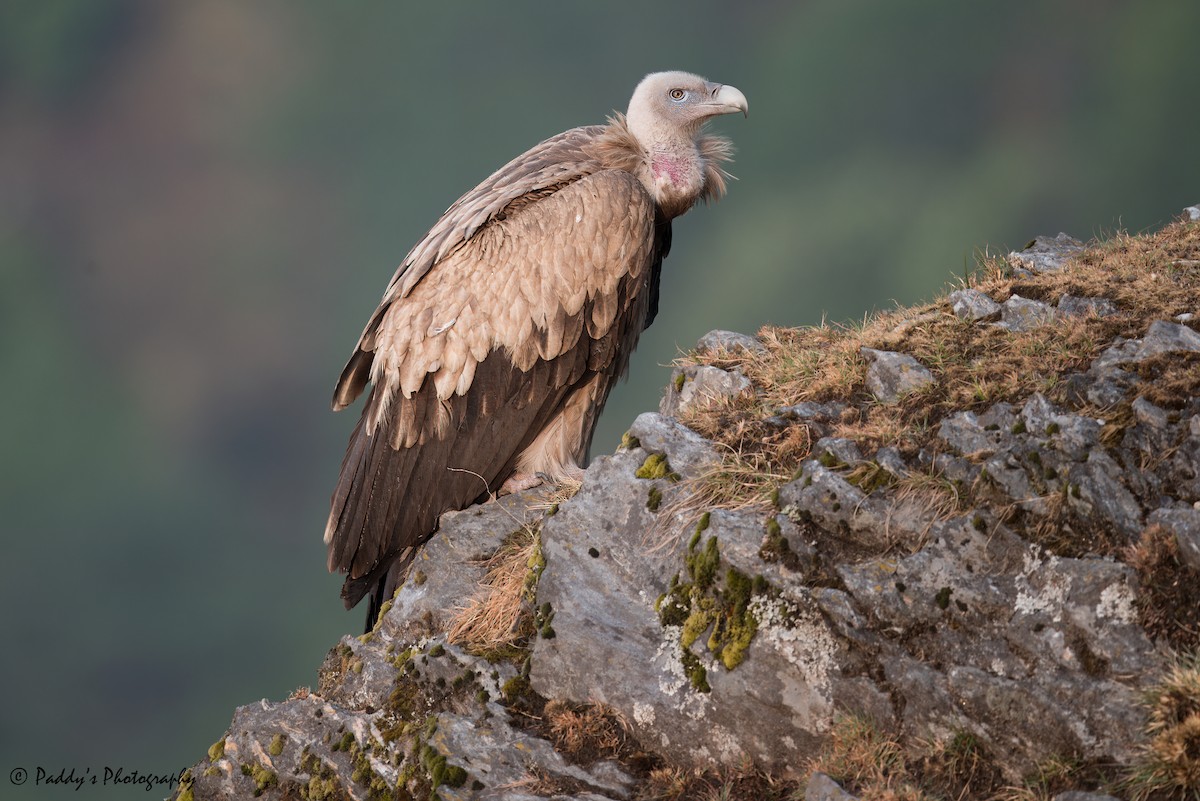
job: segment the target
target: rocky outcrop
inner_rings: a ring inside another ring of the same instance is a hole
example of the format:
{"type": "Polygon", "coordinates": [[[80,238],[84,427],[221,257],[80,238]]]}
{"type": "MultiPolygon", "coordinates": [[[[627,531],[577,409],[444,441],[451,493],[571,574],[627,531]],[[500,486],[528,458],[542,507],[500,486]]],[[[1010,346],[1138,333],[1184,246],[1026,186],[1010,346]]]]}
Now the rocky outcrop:
{"type": "MultiPolygon", "coordinates": [[[[1194,642],[1200,597],[1200,333],[1174,316],[1131,321],[1138,336],[1114,336],[1085,364],[1042,389],[925,418],[929,431],[917,445],[879,445],[845,423],[876,404],[901,410],[936,396],[951,374],[897,348],[860,346],[854,393],[763,409],[745,423],[769,438],[802,431],[812,442],[793,472],[767,483],[772,491],[728,501],[739,478],[720,447],[680,421],[717,399],[760,397],[749,360],[766,358],[763,341],[719,331],[702,339],[700,361],[677,368],[660,412],[638,416],[617,453],[596,458],[569,499],[541,488],[446,516],[372,634],[346,638],[329,653],[314,691],[237,709],[229,731],[188,774],[176,797],[531,799],[687,798],[687,781],[749,782],[747,765],[786,798],[853,798],[819,758],[846,738],[846,720],[887,738],[933,782],[952,749],[965,750],[976,767],[954,790],[1021,786],[1053,760],[1074,766],[1059,798],[1097,798],[1098,787],[1120,792],[1122,771],[1143,759],[1155,729],[1143,695],[1194,642]],[[474,639],[469,627],[492,616],[493,641],[474,639]],[[483,611],[507,592],[507,612],[483,611]],[[498,564],[516,571],[505,585],[498,564]]],[[[1132,312],[1118,299],[1083,294],[1033,298],[982,287],[963,289],[915,316],[1015,336],[1132,312]]],[[[1014,256],[1009,281],[1068,271],[1083,247],[1062,235],[1014,256]]]]}

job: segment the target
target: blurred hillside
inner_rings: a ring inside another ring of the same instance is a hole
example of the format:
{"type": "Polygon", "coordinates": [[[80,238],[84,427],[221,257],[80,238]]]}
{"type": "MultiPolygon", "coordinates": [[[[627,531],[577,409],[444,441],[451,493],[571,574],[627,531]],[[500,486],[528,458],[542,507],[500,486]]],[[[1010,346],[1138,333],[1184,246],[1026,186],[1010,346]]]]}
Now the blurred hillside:
{"type": "MultiPolygon", "coordinates": [[[[655,407],[669,360],[707,330],[861,317],[865,311],[927,296],[973,266],[976,249],[1008,250],[1039,233],[1145,230],[1200,199],[1193,72],[1200,5],[1187,2],[913,2],[489,4],[456,14],[450,6],[229,0],[172,4],[138,0],[12,0],[0,7],[0,374],[6,376],[0,418],[4,660],[1,678],[10,695],[0,735],[7,769],[119,767],[159,772],[180,770],[228,723],[228,709],[254,696],[277,698],[306,683],[328,644],[361,624],[361,612],[343,613],[320,540],[330,490],[355,415],[328,413],[331,386],[397,262],[447,205],[496,167],[546,136],[623,108],[637,79],[653,69],[689,69],[744,90],[753,114],[718,122],[739,148],[730,196],[677,222],[658,321],[643,338],[628,381],[610,401],[595,447],[608,452],[637,412],[655,407]]],[[[55,789],[26,787],[27,798],[55,798],[55,789]]]]}

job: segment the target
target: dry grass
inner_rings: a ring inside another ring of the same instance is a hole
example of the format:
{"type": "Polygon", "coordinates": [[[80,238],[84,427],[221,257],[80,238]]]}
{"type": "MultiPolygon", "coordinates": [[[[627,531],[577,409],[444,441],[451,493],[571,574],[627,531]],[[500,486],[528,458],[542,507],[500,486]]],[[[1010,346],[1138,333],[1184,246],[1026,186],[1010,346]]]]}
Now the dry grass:
{"type": "Polygon", "coordinates": [[[823,772],[864,799],[909,799],[916,801],[927,798],[914,784],[903,749],[897,741],[885,734],[871,722],[855,716],[840,716],[835,721],[826,750],[805,765],[806,773],[823,772]]]}
{"type": "Polygon", "coordinates": [[[1137,573],[1140,587],[1136,600],[1140,623],[1155,640],[1164,640],[1179,652],[1200,650],[1200,573],[1182,562],[1177,541],[1171,532],[1159,526],[1149,526],[1142,534],[1138,542],[1124,551],[1124,558],[1137,573]]]}
{"type": "Polygon", "coordinates": [[[539,533],[526,525],[510,536],[497,552],[485,562],[487,571],[479,592],[454,614],[447,635],[448,640],[476,653],[491,652],[511,646],[529,637],[534,631],[533,615],[530,609],[537,578],[544,563],[541,556],[539,533]]]}
{"type": "MultiPolygon", "coordinates": [[[[986,258],[967,283],[1002,303],[1014,294],[1055,305],[1062,295],[1109,298],[1119,310],[1113,315],[1060,316],[1052,323],[1023,333],[957,318],[944,297],[922,306],[880,312],[852,325],[827,324],[800,329],[767,327],[758,332],[765,349],[687,355],[678,364],[709,364],[726,369],[737,367],[751,380],[757,392],[689,407],[681,422],[725,447],[729,472],[708,477],[708,495],[720,506],[748,497],[765,498],[778,483],[794,476],[803,460],[810,458],[813,432],[801,422],[781,429],[766,422],[778,409],[804,401],[848,403],[840,419],[832,424],[832,435],[855,440],[865,454],[889,445],[908,456],[933,445],[940,420],[960,410],[982,411],[1001,401],[1019,404],[1036,391],[1061,404],[1068,400],[1064,376],[1084,370],[1116,336],[1141,337],[1149,321],[1194,311],[1200,291],[1200,223],[1178,222],[1146,236],[1119,234],[1086,250],[1066,270],[1020,278],[1003,259],[986,258]],[[862,346],[911,354],[932,372],[936,383],[891,405],[879,404],[865,388],[867,362],[859,353],[862,346]],[[755,470],[771,475],[766,481],[749,477],[755,470]]],[[[1167,358],[1160,365],[1151,360],[1141,368],[1156,398],[1169,406],[1200,392],[1200,358],[1167,358]]],[[[942,510],[964,503],[948,496],[942,510]]]]}
{"type": "Polygon", "coordinates": [[[1047,801],[1067,790],[1103,788],[1108,782],[1105,772],[1096,766],[1067,757],[1049,755],[1021,785],[1006,784],[996,760],[970,732],[960,731],[943,740],[917,742],[906,748],[895,738],[885,733],[869,721],[852,715],[836,718],[829,743],[824,751],[804,765],[807,772],[824,772],[865,801],[1047,801]]]}
{"type": "Polygon", "coordinates": [[[758,768],[748,761],[740,765],[703,770],[686,770],[676,767],[663,767],[652,770],[646,782],[635,797],[642,801],[799,801],[804,797],[802,785],[791,779],[782,779],[758,768]]]}
{"type": "Polygon", "coordinates": [[[626,757],[641,751],[633,737],[630,724],[615,710],[601,703],[574,704],[560,700],[551,700],[545,704],[542,715],[549,737],[555,744],[556,750],[574,763],[588,765],[603,759],[621,760],[626,757]]]}
{"type": "Polygon", "coordinates": [[[1178,661],[1163,679],[1146,692],[1145,702],[1149,710],[1149,719],[1146,730],[1149,739],[1126,783],[1126,788],[1134,801],[1157,798],[1200,801],[1200,652],[1178,661]]]}

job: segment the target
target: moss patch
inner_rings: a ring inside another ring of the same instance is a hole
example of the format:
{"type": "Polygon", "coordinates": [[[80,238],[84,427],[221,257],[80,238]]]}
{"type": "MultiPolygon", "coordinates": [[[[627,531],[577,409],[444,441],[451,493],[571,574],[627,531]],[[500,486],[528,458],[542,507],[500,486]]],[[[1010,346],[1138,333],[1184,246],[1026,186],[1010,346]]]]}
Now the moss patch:
{"type": "Polygon", "coordinates": [[[649,454],[643,463],[635,472],[635,477],[642,479],[661,479],[665,478],[672,481],[680,481],[679,474],[671,470],[667,457],[663,454],[649,454]]]}
{"type": "Polygon", "coordinates": [[[751,602],[755,597],[772,595],[777,593],[762,576],[750,577],[730,565],[722,576],[719,538],[712,536],[701,542],[709,520],[706,514],[690,541],[685,557],[686,581],[679,573],[673,577],[666,592],[655,602],[661,625],[680,627],[681,658],[685,672],[696,691],[707,692],[711,690],[706,670],[691,648],[707,633],[704,643],[709,653],[727,670],[733,670],[745,660],[748,648],[758,630],[758,621],[751,609],[751,602]]]}

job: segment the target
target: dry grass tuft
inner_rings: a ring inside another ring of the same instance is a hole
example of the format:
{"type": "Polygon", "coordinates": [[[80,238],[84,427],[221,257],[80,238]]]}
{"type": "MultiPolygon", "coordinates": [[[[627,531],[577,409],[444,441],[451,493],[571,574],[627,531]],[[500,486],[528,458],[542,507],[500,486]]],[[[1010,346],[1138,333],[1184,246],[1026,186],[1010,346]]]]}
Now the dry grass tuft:
{"type": "Polygon", "coordinates": [[[1138,542],[1125,550],[1124,559],[1137,573],[1140,585],[1136,601],[1140,622],[1153,639],[1164,640],[1180,653],[1200,649],[1200,573],[1182,562],[1176,537],[1168,530],[1160,526],[1151,526],[1144,530],[1138,542]]]}
{"type": "Polygon", "coordinates": [[[1150,713],[1146,731],[1151,740],[1142,750],[1139,762],[1128,778],[1126,786],[1134,801],[1157,798],[1200,800],[1200,652],[1179,660],[1160,682],[1146,692],[1145,701],[1150,713]]]}
{"type": "Polygon", "coordinates": [[[551,700],[544,706],[543,717],[550,736],[558,751],[575,763],[587,765],[602,759],[617,759],[632,745],[631,730],[628,723],[619,713],[603,704],[593,703],[577,705],[558,700],[551,700]]]}
{"type": "Polygon", "coordinates": [[[855,791],[864,799],[889,797],[919,799],[924,797],[912,787],[907,764],[902,748],[896,740],[886,735],[873,723],[860,717],[845,715],[836,718],[831,733],[829,745],[823,753],[808,761],[805,767],[807,773],[824,772],[844,786],[855,791]]]}
{"type": "Polygon", "coordinates": [[[645,786],[640,789],[637,797],[643,801],[797,801],[803,797],[803,787],[793,780],[776,777],[758,768],[750,760],[736,766],[724,766],[714,769],[689,771],[675,767],[662,767],[651,771],[645,786]]]}
{"type": "Polygon", "coordinates": [[[530,609],[537,580],[544,565],[538,531],[526,525],[511,535],[496,553],[486,561],[487,571],[479,593],[470,599],[465,606],[457,610],[451,622],[447,636],[448,640],[476,653],[494,651],[517,644],[530,636],[534,630],[533,616],[530,609]]]}

